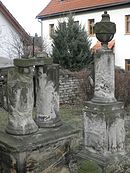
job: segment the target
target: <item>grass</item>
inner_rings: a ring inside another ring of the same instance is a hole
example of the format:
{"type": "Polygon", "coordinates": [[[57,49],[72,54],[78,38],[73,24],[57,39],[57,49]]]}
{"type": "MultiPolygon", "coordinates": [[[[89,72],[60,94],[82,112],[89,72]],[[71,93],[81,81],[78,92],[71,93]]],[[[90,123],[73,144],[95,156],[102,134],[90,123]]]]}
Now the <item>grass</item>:
{"type": "Polygon", "coordinates": [[[75,128],[82,129],[83,125],[82,124],[82,110],[83,106],[81,105],[63,105],[61,106],[60,107],[60,116],[62,121],[67,123],[74,127],[75,128]]]}

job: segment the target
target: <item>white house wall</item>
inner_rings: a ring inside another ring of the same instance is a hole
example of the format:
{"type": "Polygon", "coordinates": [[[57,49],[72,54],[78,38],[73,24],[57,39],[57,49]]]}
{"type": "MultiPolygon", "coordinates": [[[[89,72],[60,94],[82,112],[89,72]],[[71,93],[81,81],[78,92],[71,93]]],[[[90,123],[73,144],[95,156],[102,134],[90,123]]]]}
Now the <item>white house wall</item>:
{"type": "Polygon", "coordinates": [[[13,43],[16,42],[16,38],[17,40],[18,38],[19,37],[17,32],[16,31],[10,23],[3,15],[3,14],[0,13],[0,57],[11,58],[11,59],[14,58],[18,58],[18,54],[17,53],[15,48],[14,50],[14,47],[16,43],[13,43]]]}
{"type": "MultiPolygon", "coordinates": [[[[130,15],[130,7],[125,8],[119,9],[108,10],[108,14],[110,15],[111,22],[112,22],[116,23],[116,27],[117,29],[116,33],[114,37],[115,41],[115,64],[120,67],[125,68],[125,59],[130,59],[130,35],[126,34],[125,33],[125,15],[130,15]]],[[[95,23],[101,21],[101,15],[102,15],[104,11],[99,11],[94,12],[89,12],[86,14],[75,15],[75,21],[79,21],[80,24],[86,28],[86,31],[88,31],[88,19],[94,19],[95,21],[95,23]]],[[[49,35],[49,24],[54,24],[55,27],[55,29],[58,23],[58,20],[63,20],[59,18],[57,19],[50,19],[42,21],[43,29],[43,33],[42,37],[48,42],[48,46],[47,51],[49,54],[52,50],[51,47],[52,41],[49,35]]],[[[97,40],[95,36],[94,36],[92,37],[91,38],[92,42],[92,46],[96,44],[97,40]]]]}

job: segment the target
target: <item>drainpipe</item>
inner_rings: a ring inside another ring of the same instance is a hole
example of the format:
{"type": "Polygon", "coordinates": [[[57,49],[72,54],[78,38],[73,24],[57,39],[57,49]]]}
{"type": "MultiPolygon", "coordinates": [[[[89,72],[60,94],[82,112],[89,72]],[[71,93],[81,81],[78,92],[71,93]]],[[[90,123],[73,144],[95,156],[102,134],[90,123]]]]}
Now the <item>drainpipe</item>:
{"type": "Polygon", "coordinates": [[[41,26],[41,36],[43,40],[43,25],[42,20],[39,20],[38,18],[38,22],[40,22],[41,26]]]}
{"type": "Polygon", "coordinates": [[[35,42],[35,37],[33,37],[33,58],[35,55],[35,44],[34,46],[35,42]]]}
{"type": "MultiPolygon", "coordinates": [[[[38,19],[38,23],[39,21],[41,25],[41,33],[42,43],[43,41],[43,25],[42,20],[38,19]]],[[[43,50],[43,47],[42,48],[43,50]]]]}

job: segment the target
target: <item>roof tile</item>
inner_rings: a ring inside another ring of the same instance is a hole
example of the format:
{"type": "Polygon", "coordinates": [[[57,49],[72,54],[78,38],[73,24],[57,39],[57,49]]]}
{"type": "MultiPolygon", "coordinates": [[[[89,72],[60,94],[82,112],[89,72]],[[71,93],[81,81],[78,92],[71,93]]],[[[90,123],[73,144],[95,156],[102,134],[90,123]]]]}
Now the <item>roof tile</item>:
{"type": "Polygon", "coordinates": [[[38,18],[43,17],[50,16],[54,15],[58,13],[62,13],[72,11],[87,9],[91,9],[104,6],[111,5],[116,5],[124,3],[130,3],[130,0],[61,0],[63,1],[59,0],[51,0],[49,4],[37,15],[38,18]]]}

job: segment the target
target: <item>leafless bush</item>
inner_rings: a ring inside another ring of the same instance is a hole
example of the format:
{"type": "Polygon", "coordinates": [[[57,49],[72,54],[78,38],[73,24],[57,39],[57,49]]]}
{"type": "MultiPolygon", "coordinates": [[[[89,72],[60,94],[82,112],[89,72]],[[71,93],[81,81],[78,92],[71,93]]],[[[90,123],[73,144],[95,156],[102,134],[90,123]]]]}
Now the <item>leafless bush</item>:
{"type": "Polygon", "coordinates": [[[117,68],[116,67],[115,74],[115,95],[117,100],[119,101],[123,101],[126,107],[130,102],[130,72],[125,72],[124,70],[117,68]]]}
{"type": "MultiPolygon", "coordinates": [[[[123,69],[117,68],[115,70],[115,96],[118,101],[120,101],[124,102],[124,105],[127,106],[130,102],[130,72],[125,72],[123,69]]],[[[79,80],[80,86],[80,96],[83,102],[89,100],[93,97],[94,91],[94,82],[92,72],[91,70],[84,69],[76,74],[79,80]]]]}
{"type": "Polygon", "coordinates": [[[76,73],[78,80],[79,78],[79,83],[80,95],[81,101],[84,102],[91,99],[93,97],[94,87],[94,83],[93,78],[92,71],[87,69],[84,69],[76,73]]]}

